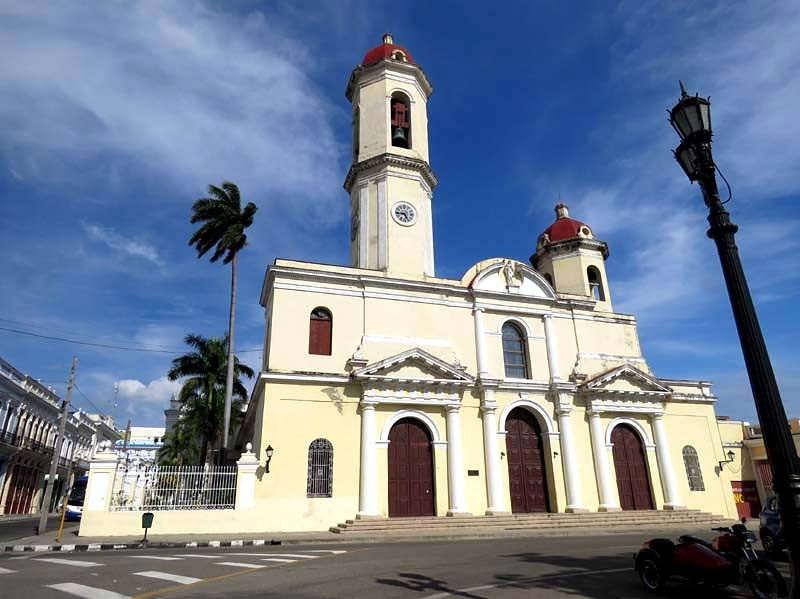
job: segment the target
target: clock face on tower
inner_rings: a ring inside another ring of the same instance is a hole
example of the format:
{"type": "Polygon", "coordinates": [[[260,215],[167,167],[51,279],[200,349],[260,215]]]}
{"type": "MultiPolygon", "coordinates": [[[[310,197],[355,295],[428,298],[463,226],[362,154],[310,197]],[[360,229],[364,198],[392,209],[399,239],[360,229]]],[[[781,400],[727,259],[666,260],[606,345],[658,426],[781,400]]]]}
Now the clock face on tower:
{"type": "Polygon", "coordinates": [[[404,226],[410,226],[416,223],[417,215],[416,209],[409,203],[404,202],[399,202],[392,208],[392,216],[396,222],[404,226]]]}

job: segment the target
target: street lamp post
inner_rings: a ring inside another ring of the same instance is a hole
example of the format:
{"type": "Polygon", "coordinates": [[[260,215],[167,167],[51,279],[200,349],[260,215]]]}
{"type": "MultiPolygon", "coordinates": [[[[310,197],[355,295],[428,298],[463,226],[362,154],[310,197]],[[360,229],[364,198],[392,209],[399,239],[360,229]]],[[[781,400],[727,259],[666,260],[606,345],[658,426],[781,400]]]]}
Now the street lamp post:
{"type": "Polygon", "coordinates": [[[675,152],[675,157],[691,182],[699,182],[709,213],[708,220],[710,227],[707,233],[716,243],[743,353],[767,454],[773,473],[773,487],[779,499],[782,522],[789,549],[792,572],[792,598],[800,599],[800,490],[800,464],[778,388],[735,242],[735,234],[738,228],[731,220],[719,196],[716,180],[716,169],[712,154],[711,141],[710,100],[696,96],[689,96],[681,84],[682,97],[670,112],[670,122],[682,140],[675,152]]]}

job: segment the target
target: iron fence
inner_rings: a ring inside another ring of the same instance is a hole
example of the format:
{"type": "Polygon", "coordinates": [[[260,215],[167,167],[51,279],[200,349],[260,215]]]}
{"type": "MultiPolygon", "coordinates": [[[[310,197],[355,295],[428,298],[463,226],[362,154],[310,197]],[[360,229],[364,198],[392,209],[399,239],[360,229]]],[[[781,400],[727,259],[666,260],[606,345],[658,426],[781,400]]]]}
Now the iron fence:
{"type": "Polygon", "coordinates": [[[237,473],[236,466],[211,467],[207,466],[160,466],[153,464],[142,464],[133,467],[123,462],[118,466],[114,480],[111,511],[199,510],[204,509],[233,509],[235,505],[237,473]]]}

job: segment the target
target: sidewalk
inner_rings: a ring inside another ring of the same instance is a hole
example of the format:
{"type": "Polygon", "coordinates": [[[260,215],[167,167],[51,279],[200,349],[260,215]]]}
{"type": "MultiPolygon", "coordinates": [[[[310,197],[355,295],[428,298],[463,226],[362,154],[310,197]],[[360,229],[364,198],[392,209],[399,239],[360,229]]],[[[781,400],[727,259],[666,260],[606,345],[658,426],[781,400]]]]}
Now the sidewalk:
{"type": "MultiPolygon", "coordinates": [[[[141,542],[144,535],[112,537],[79,537],[77,523],[67,523],[60,543],[56,543],[57,528],[40,535],[21,538],[12,543],[0,544],[0,551],[13,552],[78,551],[93,551],[123,549],[248,546],[323,543],[352,544],[421,541],[468,540],[483,539],[570,536],[591,536],[629,534],[637,530],[628,527],[554,528],[521,529],[515,530],[503,529],[474,531],[468,530],[393,532],[390,536],[372,533],[340,535],[328,531],[237,534],[219,535],[200,534],[192,535],[148,534],[148,543],[141,542]]],[[[640,529],[644,538],[654,531],[669,536],[691,532],[702,534],[707,529],[690,530],[683,524],[655,526],[640,529]]]]}

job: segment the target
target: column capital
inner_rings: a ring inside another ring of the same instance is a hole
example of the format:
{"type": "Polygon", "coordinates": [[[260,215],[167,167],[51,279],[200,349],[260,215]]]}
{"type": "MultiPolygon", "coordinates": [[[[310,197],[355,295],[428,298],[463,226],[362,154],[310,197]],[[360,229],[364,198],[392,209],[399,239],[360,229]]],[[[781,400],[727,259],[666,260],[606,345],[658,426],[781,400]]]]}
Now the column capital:
{"type": "Polygon", "coordinates": [[[374,410],[378,403],[376,400],[368,399],[362,399],[360,402],[360,406],[362,410],[374,410]]]}
{"type": "Polygon", "coordinates": [[[662,410],[661,412],[656,412],[649,414],[648,415],[649,420],[652,422],[663,420],[663,418],[664,414],[662,410]]]}
{"type": "Polygon", "coordinates": [[[487,413],[494,414],[498,407],[497,403],[493,402],[491,403],[485,403],[481,405],[479,409],[483,413],[487,413]]]}
{"type": "Polygon", "coordinates": [[[474,307],[473,305],[472,312],[473,314],[485,312],[486,308],[482,306],[479,306],[475,305],[474,307]]]}
{"type": "Polygon", "coordinates": [[[556,412],[559,416],[563,415],[567,415],[571,413],[574,409],[574,405],[570,404],[562,403],[558,403],[555,407],[556,412]]]}
{"type": "Polygon", "coordinates": [[[459,413],[461,405],[459,404],[447,404],[445,407],[447,412],[450,413],[459,413]]]}

